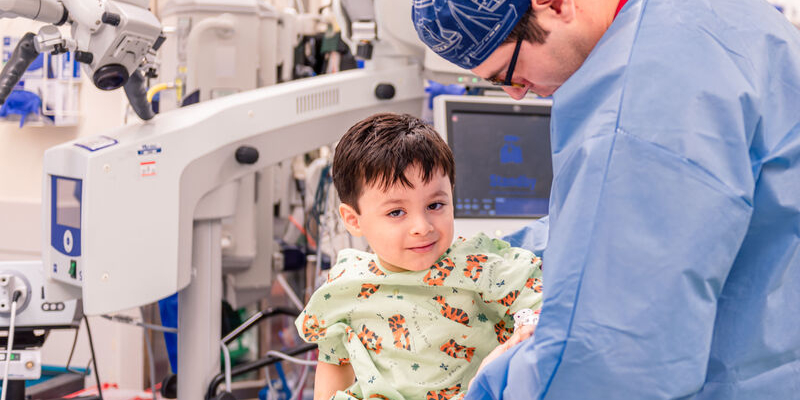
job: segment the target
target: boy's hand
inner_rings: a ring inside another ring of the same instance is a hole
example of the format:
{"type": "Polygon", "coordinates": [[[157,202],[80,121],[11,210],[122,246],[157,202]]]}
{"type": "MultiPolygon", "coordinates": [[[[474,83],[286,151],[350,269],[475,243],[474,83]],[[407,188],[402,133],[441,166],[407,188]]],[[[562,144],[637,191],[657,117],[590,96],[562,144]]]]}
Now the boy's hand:
{"type": "MultiPolygon", "coordinates": [[[[511,337],[504,343],[498,346],[486,356],[479,366],[478,373],[488,364],[512,347],[534,335],[536,326],[530,325],[524,325],[516,329],[511,337]]],[[[470,383],[470,387],[474,380],[474,376],[470,383]]]]}

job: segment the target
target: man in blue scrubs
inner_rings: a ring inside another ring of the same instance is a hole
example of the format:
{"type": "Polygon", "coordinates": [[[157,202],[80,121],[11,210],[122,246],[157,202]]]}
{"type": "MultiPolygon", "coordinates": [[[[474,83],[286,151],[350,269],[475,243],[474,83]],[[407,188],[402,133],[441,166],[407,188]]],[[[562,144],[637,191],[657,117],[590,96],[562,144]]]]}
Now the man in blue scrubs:
{"type": "Polygon", "coordinates": [[[534,338],[512,348],[485,367],[469,388],[467,399],[800,399],[800,34],[776,9],[759,0],[478,0],[415,0],[412,15],[419,37],[438,54],[484,78],[498,82],[515,99],[529,91],[554,97],[551,132],[554,174],[550,206],[549,242],[544,253],[544,309],[534,338]]]}

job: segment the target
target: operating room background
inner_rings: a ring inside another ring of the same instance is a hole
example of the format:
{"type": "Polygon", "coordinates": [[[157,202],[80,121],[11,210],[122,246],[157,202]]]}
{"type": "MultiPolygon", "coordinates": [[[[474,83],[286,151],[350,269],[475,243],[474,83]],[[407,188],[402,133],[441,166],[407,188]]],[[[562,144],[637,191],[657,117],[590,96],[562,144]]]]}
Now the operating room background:
{"type": "MultiPolygon", "coordinates": [[[[41,217],[42,163],[44,151],[52,146],[81,137],[91,136],[112,130],[124,124],[129,113],[127,100],[121,90],[106,92],[97,89],[84,77],[79,89],[80,117],[77,125],[66,127],[38,126],[19,126],[17,122],[0,120],[0,260],[39,260],[41,256],[41,217]]],[[[144,343],[141,328],[111,322],[99,317],[90,317],[98,363],[104,381],[117,383],[124,388],[141,388],[145,386],[144,343]]],[[[43,363],[63,365],[67,360],[74,336],[74,331],[56,331],[51,334],[42,351],[43,363]]],[[[37,31],[42,24],[17,18],[13,19],[0,19],[0,33],[20,36],[27,31],[37,31]]],[[[85,366],[91,357],[85,329],[81,329],[73,362],[74,366],[85,366]]],[[[773,0],[795,25],[800,25],[800,0],[773,0]]],[[[271,0],[275,8],[292,7],[296,2],[291,0],[271,0]]],[[[307,10],[319,9],[324,0],[304,1],[307,10]]],[[[158,10],[165,0],[153,0],[151,9],[158,10]]],[[[139,309],[125,311],[126,315],[139,316],[139,309]]],[[[139,120],[128,118],[132,123],[139,120]]]]}
{"type": "MultiPolygon", "coordinates": [[[[32,124],[20,127],[19,122],[0,119],[0,261],[41,260],[41,215],[42,163],[45,150],[58,144],[79,138],[101,134],[123,125],[125,121],[140,122],[131,112],[123,90],[103,91],[96,88],[83,73],[79,89],[80,118],[76,126],[57,127],[32,124]]],[[[90,317],[98,368],[103,382],[116,382],[121,388],[142,389],[146,382],[144,342],[141,328],[112,322],[100,317],[90,317]]],[[[42,350],[42,364],[64,365],[69,355],[73,340],[74,330],[52,331],[42,350]]],[[[35,32],[45,24],[21,18],[0,19],[0,35],[21,36],[27,32],[35,32]]],[[[81,327],[72,362],[73,367],[85,367],[91,358],[86,330],[81,327]]],[[[301,6],[309,10],[317,10],[330,1],[318,0],[303,0],[301,6]]],[[[296,6],[296,0],[269,0],[270,4],[279,9],[296,6]]],[[[166,0],[150,0],[151,10],[158,10],[166,4],[166,0]]],[[[140,313],[137,308],[119,314],[138,317],[140,313]]],[[[87,385],[94,385],[93,377],[87,376],[87,385]]],[[[70,29],[64,25],[61,30],[66,33],[70,29]]]]}

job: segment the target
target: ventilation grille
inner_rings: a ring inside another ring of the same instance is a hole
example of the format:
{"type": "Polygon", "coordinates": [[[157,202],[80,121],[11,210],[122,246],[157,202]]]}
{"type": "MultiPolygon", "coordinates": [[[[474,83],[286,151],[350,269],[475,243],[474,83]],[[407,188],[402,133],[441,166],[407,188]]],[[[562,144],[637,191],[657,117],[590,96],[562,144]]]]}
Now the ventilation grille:
{"type": "Polygon", "coordinates": [[[326,108],[338,105],[340,100],[339,88],[335,88],[312,93],[307,95],[301,96],[296,99],[296,110],[297,114],[301,114],[326,108]]]}

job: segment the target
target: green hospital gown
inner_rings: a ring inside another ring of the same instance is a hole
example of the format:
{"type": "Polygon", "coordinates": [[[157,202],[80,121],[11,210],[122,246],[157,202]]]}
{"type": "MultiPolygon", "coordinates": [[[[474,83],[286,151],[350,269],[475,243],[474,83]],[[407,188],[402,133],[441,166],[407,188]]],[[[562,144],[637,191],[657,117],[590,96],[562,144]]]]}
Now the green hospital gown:
{"type": "Polygon", "coordinates": [[[374,254],[349,249],[339,252],[337,264],[330,270],[328,281],[314,293],[308,304],[296,321],[296,327],[305,341],[319,344],[319,361],[339,365],[351,363],[356,377],[356,383],[346,390],[335,395],[334,399],[369,398],[412,399],[455,399],[461,397],[483,358],[513,333],[513,313],[522,308],[539,309],[541,305],[541,260],[527,250],[510,247],[508,243],[480,234],[470,239],[459,238],[430,269],[421,271],[390,272],[384,269],[374,254]]]}

